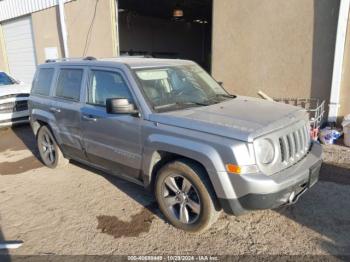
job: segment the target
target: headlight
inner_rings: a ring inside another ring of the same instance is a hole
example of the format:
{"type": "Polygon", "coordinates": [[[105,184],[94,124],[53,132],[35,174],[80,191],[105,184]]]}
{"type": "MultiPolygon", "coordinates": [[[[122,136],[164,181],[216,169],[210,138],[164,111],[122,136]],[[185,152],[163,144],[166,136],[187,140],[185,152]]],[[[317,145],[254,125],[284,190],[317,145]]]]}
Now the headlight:
{"type": "Polygon", "coordinates": [[[270,140],[266,139],[261,139],[261,140],[257,142],[255,147],[257,158],[257,160],[261,163],[266,165],[272,163],[275,157],[275,151],[273,143],[270,140]]]}

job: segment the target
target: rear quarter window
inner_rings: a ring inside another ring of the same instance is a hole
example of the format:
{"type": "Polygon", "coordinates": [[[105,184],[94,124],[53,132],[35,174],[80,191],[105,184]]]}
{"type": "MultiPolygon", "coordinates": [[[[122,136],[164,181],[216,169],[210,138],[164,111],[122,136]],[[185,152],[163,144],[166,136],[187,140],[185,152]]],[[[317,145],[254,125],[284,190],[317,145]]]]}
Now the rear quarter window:
{"type": "Polygon", "coordinates": [[[55,96],[58,97],[70,100],[78,101],[80,97],[80,92],[83,74],[83,69],[61,69],[59,75],[57,83],[56,91],[55,96]]]}
{"type": "Polygon", "coordinates": [[[54,73],[54,69],[52,68],[40,68],[36,78],[34,80],[32,89],[31,93],[36,94],[48,96],[50,92],[50,88],[52,83],[54,73]]]}

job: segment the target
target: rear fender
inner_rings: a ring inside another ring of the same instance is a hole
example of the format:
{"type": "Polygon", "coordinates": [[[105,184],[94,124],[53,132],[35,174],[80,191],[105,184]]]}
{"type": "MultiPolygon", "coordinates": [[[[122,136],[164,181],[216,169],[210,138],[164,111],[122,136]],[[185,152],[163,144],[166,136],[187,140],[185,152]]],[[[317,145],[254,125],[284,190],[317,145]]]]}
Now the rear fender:
{"type": "Polygon", "coordinates": [[[40,125],[38,125],[38,122],[43,122],[49,125],[58,144],[61,144],[61,140],[56,123],[55,117],[53,114],[41,109],[32,109],[31,111],[30,120],[33,131],[36,137],[38,131],[40,127],[40,125]]]}

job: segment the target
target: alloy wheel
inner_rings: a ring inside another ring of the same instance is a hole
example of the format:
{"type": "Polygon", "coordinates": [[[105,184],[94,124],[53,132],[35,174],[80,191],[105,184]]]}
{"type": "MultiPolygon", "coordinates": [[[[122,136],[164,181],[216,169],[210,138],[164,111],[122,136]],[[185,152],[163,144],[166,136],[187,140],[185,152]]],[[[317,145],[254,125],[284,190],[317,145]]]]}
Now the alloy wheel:
{"type": "Polygon", "coordinates": [[[182,223],[187,224],[191,224],[196,222],[200,215],[201,211],[201,204],[200,197],[196,189],[192,183],[188,179],[181,175],[173,174],[165,178],[163,185],[163,195],[162,200],[172,216],[176,219],[182,223]]]}
{"type": "Polygon", "coordinates": [[[55,162],[56,156],[56,152],[54,142],[51,136],[46,132],[42,134],[41,141],[41,148],[42,156],[47,163],[52,164],[55,162]]]}

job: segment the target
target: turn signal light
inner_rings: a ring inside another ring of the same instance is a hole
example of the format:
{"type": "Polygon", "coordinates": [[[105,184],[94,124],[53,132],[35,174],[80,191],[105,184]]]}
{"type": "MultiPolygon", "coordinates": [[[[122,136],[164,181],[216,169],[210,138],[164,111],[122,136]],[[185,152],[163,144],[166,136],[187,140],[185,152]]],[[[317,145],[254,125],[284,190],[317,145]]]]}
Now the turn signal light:
{"type": "Polygon", "coordinates": [[[237,174],[241,174],[241,168],[239,166],[232,164],[227,164],[226,167],[227,172],[237,174]]]}
{"type": "Polygon", "coordinates": [[[226,164],[226,171],[229,173],[240,175],[245,174],[249,174],[258,173],[259,171],[258,167],[255,165],[250,165],[240,166],[233,164],[226,164]]]}

